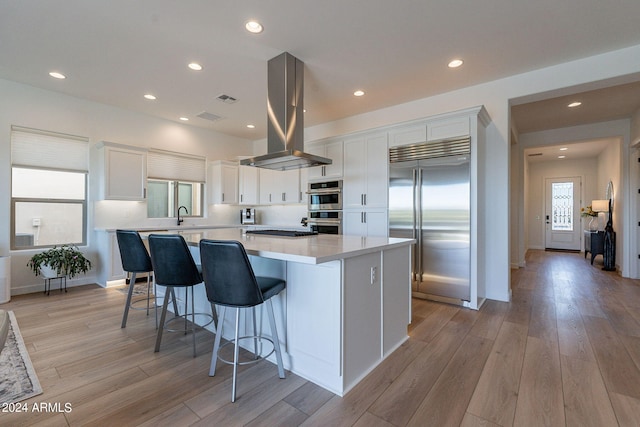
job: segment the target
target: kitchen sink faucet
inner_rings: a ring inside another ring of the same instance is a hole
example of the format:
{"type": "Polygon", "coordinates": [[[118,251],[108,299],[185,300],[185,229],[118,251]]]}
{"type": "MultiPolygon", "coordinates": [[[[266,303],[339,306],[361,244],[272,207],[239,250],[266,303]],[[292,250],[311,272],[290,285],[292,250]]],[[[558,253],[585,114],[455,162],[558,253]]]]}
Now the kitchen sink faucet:
{"type": "Polygon", "coordinates": [[[178,209],[177,214],[177,224],[179,227],[184,220],[184,219],[180,217],[180,210],[183,209],[184,209],[186,214],[188,215],[188,211],[186,207],[181,205],[178,209]]]}

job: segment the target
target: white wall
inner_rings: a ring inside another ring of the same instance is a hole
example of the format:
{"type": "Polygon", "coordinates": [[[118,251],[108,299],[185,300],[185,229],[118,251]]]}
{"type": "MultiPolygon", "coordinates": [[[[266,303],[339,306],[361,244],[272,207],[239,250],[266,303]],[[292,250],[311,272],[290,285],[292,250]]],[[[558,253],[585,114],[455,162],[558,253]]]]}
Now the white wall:
{"type": "MultiPolygon", "coordinates": [[[[527,191],[528,220],[526,224],[528,237],[528,249],[545,249],[545,244],[545,182],[545,178],[559,178],[580,177],[582,182],[580,207],[588,206],[596,196],[597,190],[597,175],[598,163],[597,158],[563,161],[531,162],[528,166],[528,186],[527,191]]],[[[587,228],[590,218],[583,219],[581,229],[587,228]]]]}
{"type": "MultiPolygon", "coordinates": [[[[523,134],[519,138],[519,162],[524,163],[524,149],[529,147],[551,145],[567,144],[599,139],[605,140],[609,147],[597,160],[595,168],[595,182],[583,183],[587,189],[594,188],[594,192],[585,194],[585,204],[591,200],[604,198],[604,191],[610,178],[614,184],[615,195],[614,226],[617,234],[616,247],[616,263],[624,277],[635,277],[636,272],[631,273],[638,261],[631,256],[636,250],[636,241],[631,239],[624,231],[629,229],[638,211],[629,204],[630,172],[635,165],[625,161],[630,155],[629,145],[631,120],[627,119],[611,121],[523,134]]],[[[521,254],[528,248],[538,248],[537,244],[533,243],[529,239],[528,246],[521,245],[521,254]]],[[[532,222],[534,217],[530,216],[528,222],[532,222]]],[[[531,231],[530,227],[526,225],[527,232],[531,231]]],[[[527,211],[532,211],[530,206],[527,211]]],[[[525,229],[521,228],[524,235],[525,229]]]]}
{"type": "MultiPolygon", "coordinates": [[[[42,286],[42,281],[27,270],[26,264],[31,255],[37,251],[10,251],[10,127],[16,125],[87,137],[92,145],[102,140],[130,145],[156,148],[204,156],[210,160],[233,158],[239,155],[247,155],[252,152],[253,142],[186,125],[172,122],[98,103],[71,97],[66,95],[0,79],[0,165],[0,236],[0,255],[11,255],[12,289],[29,288],[33,285],[42,286]]],[[[98,258],[93,229],[97,224],[101,227],[112,227],[139,224],[146,219],[146,204],[138,202],[90,201],[88,207],[88,246],[82,249],[88,257],[94,261],[98,258]]],[[[91,276],[76,278],[71,284],[92,283],[96,272],[92,271],[91,276]]],[[[97,161],[92,155],[89,178],[90,188],[97,178],[93,172],[97,161]]],[[[219,218],[205,218],[201,222],[214,221],[219,218]]],[[[225,214],[221,218],[231,217],[225,214]]]]}

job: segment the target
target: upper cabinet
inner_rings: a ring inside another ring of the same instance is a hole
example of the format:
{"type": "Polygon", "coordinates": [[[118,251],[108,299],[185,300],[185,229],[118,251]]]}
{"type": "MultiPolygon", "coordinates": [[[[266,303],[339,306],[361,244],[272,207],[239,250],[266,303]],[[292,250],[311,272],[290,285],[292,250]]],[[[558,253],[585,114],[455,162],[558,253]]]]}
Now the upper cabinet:
{"type": "Polygon", "coordinates": [[[260,169],[252,166],[238,166],[239,176],[239,203],[242,205],[255,205],[259,204],[259,173],[260,169]]]}
{"type": "Polygon", "coordinates": [[[343,204],[343,209],[380,208],[387,208],[388,169],[387,132],[367,135],[344,141],[344,182],[343,187],[344,191],[343,204]]]}
{"type": "Polygon", "coordinates": [[[100,198],[107,200],[118,200],[141,201],[145,200],[146,196],[147,164],[147,150],[141,148],[131,147],[119,144],[107,142],[101,142],[96,145],[99,155],[99,166],[101,170],[100,177],[100,198]]]}
{"type": "Polygon", "coordinates": [[[421,143],[427,141],[427,126],[423,123],[416,126],[406,126],[395,129],[389,130],[389,147],[391,147],[421,143]]]}
{"type": "Polygon", "coordinates": [[[216,161],[209,164],[209,203],[214,204],[238,204],[238,167],[234,162],[222,161],[216,161]]]}
{"type": "Polygon", "coordinates": [[[470,116],[463,116],[461,117],[455,117],[431,121],[427,123],[427,141],[433,141],[443,139],[452,138],[471,135],[470,122],[470,116]]]}
{"type": "Polygon", "coordinates": [[[299,169],[295,169],[284,171],[280,171],[260,168],[259,171],[260,205],[279,204],[292,204],[301,202],[300,182],[300,173],[299,169]]]}
{"type": "Polygon", "coordinates": [[[315,181],[327,179],[338,179],[343,177],[343,140],[338,141],[332,141],[309,144],[305,149],[308,153],[317,155],[328,158],[332,160],[332,165],[313,167],[306,170],[308,181],[315,181]]]}

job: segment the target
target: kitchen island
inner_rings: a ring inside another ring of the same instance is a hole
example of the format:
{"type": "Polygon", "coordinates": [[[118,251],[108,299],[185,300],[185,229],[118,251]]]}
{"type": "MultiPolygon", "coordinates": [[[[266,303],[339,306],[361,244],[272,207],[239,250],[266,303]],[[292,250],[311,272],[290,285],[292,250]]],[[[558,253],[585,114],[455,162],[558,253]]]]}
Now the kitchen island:
{"type": "MultiPolygon", "coordinates": [[[[273,299],[274,308],[285,368],[341,396],[348,391],[407,339],[407,326],[410,321],[410,252],[413,239],[404,239],[320,234],[315,236],[285,237],[246,234],[239,228],[205,230],[186,230],[180,233],[189,244],[195,259],[199,262],[198,244],[201,239],[238,240],[244,245],[256,274],[283,278],[287,281],[286,290],[273,299]]],[[[196,288],[196,312],[204,312],[209,308],[203,285],[196,288]]],[[[258,307],[258,328],[267,336],[271,335],[265,313],[258,307]]],[[[241,316],[241,336],[251,333],[249,310],[245,310],[245,316],[241,316]]],[[[232,319],[229,315],[225,323],[224,338],[232,337],[232,319]]]]}

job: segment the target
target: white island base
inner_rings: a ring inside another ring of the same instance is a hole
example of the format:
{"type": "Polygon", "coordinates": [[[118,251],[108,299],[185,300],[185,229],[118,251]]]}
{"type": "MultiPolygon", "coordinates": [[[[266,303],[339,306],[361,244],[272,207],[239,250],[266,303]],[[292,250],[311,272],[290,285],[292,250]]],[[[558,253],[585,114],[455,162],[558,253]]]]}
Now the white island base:
{"type": "MultiPolygon", "coordinates": [[[[199,261],[198,241],[203,238],[240,240],[245,245],[256,274],[284,278],[287,282],[285,291],[273,298],[274,310],[286,369],[338,395],[343,396],[408,338],[407,326],[410,322],[410,251],[412,239],[363,238],[354,236],[319,236],[299,238],[290,238],[259,236],[243,237],[239,231],[217,230],[195,234],[183,234],[191,246],[195,259],[199,261]],[[262,249],[268,242],[279,247],[280,254],[262,249]],[[301,257],[301,245],[306,245],[308,253],[301,257]],[[334,247],[334,253],[327,256],[328,246],[334,247]]],[[[210,310],[203,286],[196,286],[196,312],[204,312],[210,310]]],[[[271,337],[266,311],[260,305],[256,310],[258,314],[258,328],[264,336],[271,337]]],[[[250,310],[243,310],[240,335],[252,335],[250,310]]],[[[227,315],[224,326],[224,339],[233,337],[233,316],[227,315]]],[[[247,350],[252,351],[252,340],[247,340],[247,350]]],[[[185,296],[178,292],[178,299],[185,296]]]]}

